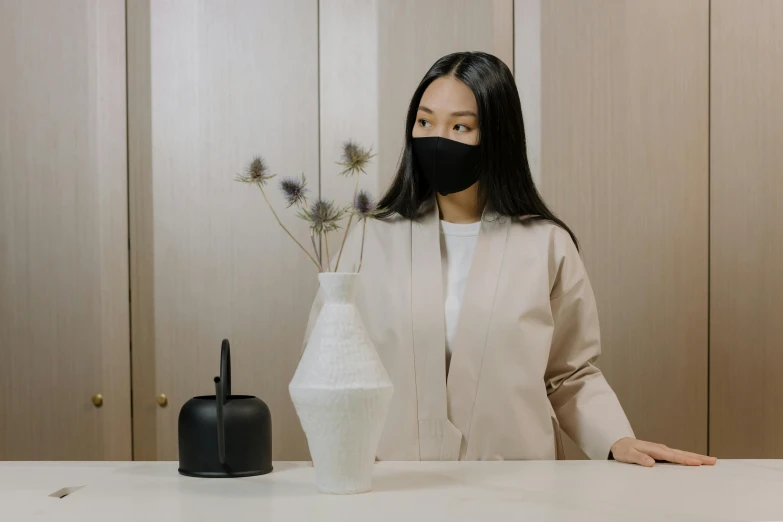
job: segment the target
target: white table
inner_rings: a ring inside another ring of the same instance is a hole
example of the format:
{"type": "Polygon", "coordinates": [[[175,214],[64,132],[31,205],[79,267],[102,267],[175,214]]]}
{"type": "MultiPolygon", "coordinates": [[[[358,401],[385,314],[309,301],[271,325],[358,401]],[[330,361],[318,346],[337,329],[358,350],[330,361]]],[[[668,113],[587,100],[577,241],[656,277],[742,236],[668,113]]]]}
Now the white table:
{"type": "Polygon", "coordinates": [[[65,488],[79,488],[100,479],[103,476],[111,473],[127,463],[94,462],[0,462],[0,520],[5,521],[24,520],[24,517],[45,510],[50,507],[62,506],[60,498],[49,496],[65,488]]]}
{"type": "Polygon", "coordinates": [[[660,464],[651,469],[610,462],[538,462],[378,463],[374,471],[374,492],[352,496],[319,495],[314,488],[314,470],[306,463],[278,463],[272,475],[243,479],[200,479],[178,476],[176,462],[100,464],[48,463],[0,463],[0,519],[15,522],[21,520],[71,522],[108,521],[207,521],[211,522],[256,521],[387,521],[404,522],[524,520],[557,521],[783,521],[783,461],[723,461],[715,467],[687,468],[660,464]],[[62,500],[45,496],[61,487],[85,485],[62,500]]]}

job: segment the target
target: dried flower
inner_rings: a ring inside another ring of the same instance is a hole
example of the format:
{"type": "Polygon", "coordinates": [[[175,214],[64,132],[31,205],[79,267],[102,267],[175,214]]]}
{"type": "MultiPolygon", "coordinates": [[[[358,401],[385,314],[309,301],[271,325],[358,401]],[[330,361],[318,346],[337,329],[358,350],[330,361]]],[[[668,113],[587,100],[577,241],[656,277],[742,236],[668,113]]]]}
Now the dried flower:
{"type": "Polygon", "coordinates": [[[236,180],[243,183],[256,184],[262,187],[265,185],[268,180],[272,179],[276,175],[269,174],[267,166],[265,162],[261,157],[257,156],[249,164],[244,175],[237,175],[236,180]]]}
{"type": "Polygon", "coordinates": [[[365,168],[371,159],[375,156],[370,149],[365,149],[356,143],[350,140],[343,143],[342,161],[337,163],[345,168],[340,174],[343,175],[352,175],[360,172],[366,174],[365,168]]]}
{"type": "Polygon", "coordinates": [[[312,230],[317,234],[332,232],[340,228],[339,221],[346,213],[348,209],[337,207],[332,201],[324,200],[319,198],[313,202],[309,208],[302,209],[298,214],[299,217],[309,222],[312,230]]]}
{"type": "MultiPolygon", "coordinates": [[[[265,189],[267,182],[276,176],[270,174],[266,164],[261,157],[255,157],[248,166],[245,173],[236,177],[237,181],[257,186],[277,223],[321,272],[332,270],[329,264],[326,260],[330,260],[328,234],[341,228],[340,221],[345,215],[349,214],[347,223],[338,254],[334,271],[338,271],[341,258],[350,227],[355,215],[362,224],[362,244],[358,267],[361,268],[367,219],[376,217],[380,212],[375,201],[367,192],[358,190],[359,176],[355,179],[352,205],[348,207],[338,207],[333,201],[318,199],[308,206],[306,180],[303,173],[301,180],[296,178],[285,178],[280,181],[279,186],[290,208],[295,205],[299,209],[298,216],[309,222],[313,255],[308,251],[283,223],[268,198],[265,189]],[[322,257],[321,246],[325,251],[322,257]]],[[[342,162],[337,163],[344,167],[342,175],[365,173],[366,166],[375,155],[352,141],[348,141],[343,144],[342,162]]]]}
{"type": "Polygon", "coordinates": [[[370,194],[364,190],[360,190],[356,196],[353,207],[353,213],[359,217],[359,219],[367,219],[375,216],[378,212],[376,203],[370,194]]]}
{"type": "Polygon", "coordinates": [[[303,173],[301,179],[301,180],[289,177],[282,179],[279,184],[280,188],[284,195],[289,207],[296,205],[306,204],[306,195],[308,191],[306,187],[306,180],[303,173]]]}

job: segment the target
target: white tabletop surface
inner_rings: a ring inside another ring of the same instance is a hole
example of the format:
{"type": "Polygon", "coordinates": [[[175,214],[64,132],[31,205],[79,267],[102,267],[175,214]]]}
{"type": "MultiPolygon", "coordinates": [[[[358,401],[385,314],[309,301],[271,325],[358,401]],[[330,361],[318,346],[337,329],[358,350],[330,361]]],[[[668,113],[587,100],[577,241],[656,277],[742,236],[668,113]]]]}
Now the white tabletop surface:
{"type": "Polygon", "coordinates": [[[61,499],[49,496],[64,488],[78,488],[94,482],[103,476],[111,473],[127,463],[89,462],[0,462],[0,520],[24,520],[23,517],[61,504],[61,499]]]}
{"type": "Polygon", "coordinates": [[[534,521],[783,521],[783,461],[722,461],[715,467],[688,468],[660,464],[651,469],[610,462],[538,462],[380,463],[375,466],[373,492],[345,497],[318,494],[314,487],[314,471],[307,463],[277,463],[272,475],[243,479],[200,479],[178,476],[176,463],[0,463],[0,519],[67,522],[112,521],[207,521],[211,522],[256,521],[369,521],[376,522],[529,520],[534,521]],[[61,500],[46,496],[62,487],[85,486],[61,500]]]}

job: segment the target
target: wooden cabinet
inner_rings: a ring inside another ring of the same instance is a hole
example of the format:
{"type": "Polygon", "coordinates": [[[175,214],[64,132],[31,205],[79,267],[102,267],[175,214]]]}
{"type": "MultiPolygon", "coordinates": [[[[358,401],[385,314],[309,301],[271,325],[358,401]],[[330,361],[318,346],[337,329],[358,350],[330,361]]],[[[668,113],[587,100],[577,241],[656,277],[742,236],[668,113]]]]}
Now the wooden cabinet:
{"type": "MultiPolygon", "coordinates": [[[[709,108],[709,0],[616,1],[542,0],[537,7],[540,12],[540,128],[531,125],[532,143],[540,143],[540,186],[544,197],[580,238],[584,260],[595,290],[601,322],[604,354],[598,363],[621,400],[638,437],[693,451],[707,452],[709,108]]],[[[525,75],[534,61],[526,60],[516,76],[526,83],[522,93],[535,93],[525,75]]],[[[526,12],[536,12],[524,0],[526,12]]]]}
{"type": "Polygon", "coordinates": [[[131,458],[130,357],[129,349],[125,59],[125,2],[121,0],[73,0],[66,2],[34,0],[22,2],[0,2],[0,460],[123,460],[131,458]],[[93,406],[92,397],[99,394],[103,397],[100,407],[93,406]]]}
{"type": "Polygon", "coordinates": [[[713,0],[711,11],[711,227],[710,446],[715,456],[727,458],[783,458],[783,2],[776,0],[713,0]]]}
{"type": "Polygon", "coordinates": [[[318,29],[316,0],[261,2],[250,0],[223,2],[181,0],[168,2],[142,0],[129,3],[129,130],[131,147],[129,169],[132,250],[131,278],[132,290],[135,455],[136,459],[177,459],[177,418],[180,406],[192,396],[214,393],[213,377],[218,374],[221,339],[229,338],[232,344],[233,392],[261,396],[269,405],[273,416],[274,458],[295,459],[307,456],[306,443],[288,395],[287,385],[299,359],[304,328],[317,287],[316,269],[276,223],[257,188],[233,181],[255,155],[262,155],[277,178],[271,182],[267,193],[288,226],[300,237],[307,237],[307,224],[285,210],[276,187],[278,177],[308,175],[311,191],[318,192],[318,29]],[[167,395],[167,405],[161,408],[156,399],[161,394],[167,395]]]}

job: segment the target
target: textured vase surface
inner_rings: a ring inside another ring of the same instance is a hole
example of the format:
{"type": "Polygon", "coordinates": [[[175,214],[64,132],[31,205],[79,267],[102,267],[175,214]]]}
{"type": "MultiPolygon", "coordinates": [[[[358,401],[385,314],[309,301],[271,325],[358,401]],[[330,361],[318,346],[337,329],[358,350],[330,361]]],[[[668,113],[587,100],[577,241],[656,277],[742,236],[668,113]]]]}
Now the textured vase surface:
{"type": "Polygon", "coordinates": [[[393,391],[393,385],[370,339],[354,302],[354,291],[359,275],[344,273],[321,273],[319,279],[324,297],[324,303],[289,388],[290,394],[306,436],[315,468],[317,489],[323,493],[344,494],[362,493],[370,490],[373,464],[393,391]]]}

